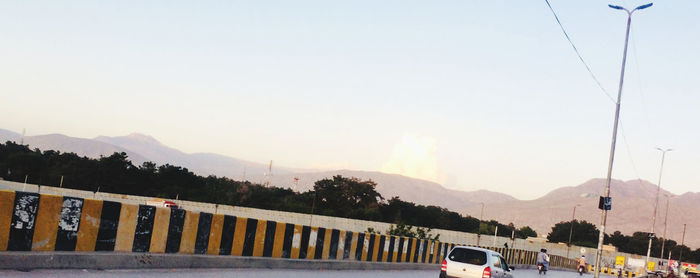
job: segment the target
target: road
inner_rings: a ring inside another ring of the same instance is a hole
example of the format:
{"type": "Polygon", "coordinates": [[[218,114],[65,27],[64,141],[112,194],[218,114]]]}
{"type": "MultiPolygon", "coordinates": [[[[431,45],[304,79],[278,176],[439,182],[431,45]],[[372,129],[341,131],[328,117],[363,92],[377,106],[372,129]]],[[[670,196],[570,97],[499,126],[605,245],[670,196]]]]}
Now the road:
{"type": "MultiPolygon", "coordinates": [[[[188,269],[168,270],[159,269],[155,270],[37,270],[26,272],[0,270],[0,277],[44,277],[48,278],[55,277],[133,277],[156,278],[164,277],[173,278],[178,278],[195,277],[199,278],[230,277],[240,278],[257,277],[288,277],[292,278],[309,277],[327,277],[348,278],[371,277],[422,277],[438,277],[439,271],[412,270],[408,271],[334,271],[330,270],[326,271],[290,270],[274,269],[188,269]]],[[[574,272],[552,271],[548,272],[546,276],[539,276],[535,270],[517,270],[513,273],[515,278],[576,278],[581,276],[574,272]]],[[[591,278],[593,275],[587,274],[582,278],[591,278]]]]}

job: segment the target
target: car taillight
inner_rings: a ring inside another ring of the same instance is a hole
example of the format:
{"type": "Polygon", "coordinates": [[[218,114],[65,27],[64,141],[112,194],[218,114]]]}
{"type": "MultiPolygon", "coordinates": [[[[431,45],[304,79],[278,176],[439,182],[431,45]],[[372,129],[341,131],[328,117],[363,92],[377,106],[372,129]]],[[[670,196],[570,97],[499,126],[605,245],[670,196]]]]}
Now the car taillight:
{"type": "Polygon", "coordinates": [[[487,266],[483,271],[482,276],[482,278],[491,278],[491,271],[490,267],[487,266]]]}
{"type": "Polygon", "coordinates": [[[441,271],[446,271],[447,267],[447,261],[445,260],[443,260],[441,267],[441,271]]]}

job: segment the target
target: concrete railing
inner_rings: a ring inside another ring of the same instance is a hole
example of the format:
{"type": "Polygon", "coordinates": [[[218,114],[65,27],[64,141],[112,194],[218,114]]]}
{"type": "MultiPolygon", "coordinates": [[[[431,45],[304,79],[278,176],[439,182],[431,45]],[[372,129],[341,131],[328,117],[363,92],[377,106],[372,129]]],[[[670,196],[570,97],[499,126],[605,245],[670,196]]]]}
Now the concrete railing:
{"type": "MultiPolygon", "coordinates": [[[[215,215],[219,214],[233,216],[238,218],[251,219],[270,222],[292,224],[296,226],[319,227],[361,235],[370,228],[383,232],[389,230],[392,224],[379,222],[307,214],[268,210],[244,207],[221,205],[181,200],[176,200],[179,206],[190,214],[202,213],[215,215]]],[[[547,248],[550,255],[561,257],[575,258],[580,256],[581,247],[575,246],[568,248],[565,244],[550,243],[536,240],[514,239],[503,237],[495,237],[491,235],[481,235],[480,240],[476,234],[438,229],[433,229],[431,233],[440,235],[440,240],[452,244],[476,246],[478,241],[480,246],[495,249],[507,243],[509,247],[525,251],[535,252],[543,248],[547,248]]],[[[87,199],[99,200],[103,202],[114,202],[126,205],[145,205],[152,197],[86,191],[35,185],[0,180],[0,189],[45,193],[62,196],[79,197],[87,199]]],[[[642,256],[611,251],[604,251],[602,261],[602,267],[614,267],[616,256],[638,259],[642,256]]],[[[589,261],[595,261],[594,249],[588,249],[586,255],[589,261]]],[[[659,258],[651,259],[658,264],[659,258]]],[[[0,236],[0,241],[4,240],[0,236]]]]}

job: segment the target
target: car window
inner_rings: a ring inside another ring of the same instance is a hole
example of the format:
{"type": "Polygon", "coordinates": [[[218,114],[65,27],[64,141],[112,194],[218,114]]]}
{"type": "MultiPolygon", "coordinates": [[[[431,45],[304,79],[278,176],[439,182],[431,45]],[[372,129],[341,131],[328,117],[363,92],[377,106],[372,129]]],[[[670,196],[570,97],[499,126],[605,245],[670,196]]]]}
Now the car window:
{"type": "Polygon", "coordinates": [[[500,257],[498,255],[492,254],[493,264],[494,267],[502,268],[501,263],[500,257]]]}
{"type": "Polygon", "coordinates": [[[475,265],[485,265],[487,261],[487,256],[485,252],[477,250],[462,248],[456,248],[452,250],[449,256],[448,256],[450,260],[458,262],[470,264],[475,265]]]}
{"type": "Polygon", "coordinates": [[[499,257],[501,262],[501,266],[504,270],[509,271],[510,271],[510,270],[505,259],[503,257],[499,257]]]}

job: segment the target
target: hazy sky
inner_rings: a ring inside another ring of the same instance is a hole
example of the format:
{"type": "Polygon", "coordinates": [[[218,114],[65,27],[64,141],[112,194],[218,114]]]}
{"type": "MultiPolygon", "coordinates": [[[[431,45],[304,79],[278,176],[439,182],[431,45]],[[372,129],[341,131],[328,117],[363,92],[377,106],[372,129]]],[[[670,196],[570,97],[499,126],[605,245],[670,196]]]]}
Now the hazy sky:
{"type": "MultiPolygon", "coordinates": [[[[378,170],[433,180],[452,188],[466,190],[484,189],[508,193],[522,199],[536,198],[559,186],[573,186],[606,175],[614,111],[613,101],[595,84],[564,37],[544,1],[128,1],[0,1],[0,127],[29,135],[60,133],[76,137],[119,136],[137,132],[151,135],[165,144],[187,152],[213,152],[262,163],[274,159],[276,165],[301,168],[378,170]]],[[[656,146],[676,148],[667,157],[662,186],[675,193],[698,190],[700,183],[700,83],[700,20],[699,1],[659,1],[652,8],[635,13],[622,106],[622,126],[613,177],[624,180],[641,178],[657,182],[660,160],[656,146]]],[[[570,35],[610,96],[617,93],[625,27],[626,13],[607,8],[608,2],[633,7],[646,1],[550,0],[570,35]]]]}

